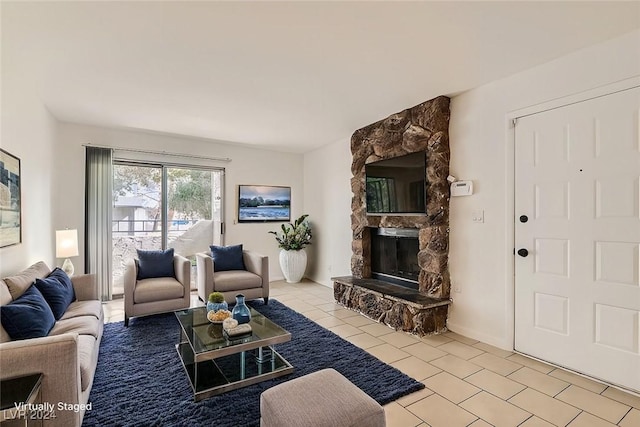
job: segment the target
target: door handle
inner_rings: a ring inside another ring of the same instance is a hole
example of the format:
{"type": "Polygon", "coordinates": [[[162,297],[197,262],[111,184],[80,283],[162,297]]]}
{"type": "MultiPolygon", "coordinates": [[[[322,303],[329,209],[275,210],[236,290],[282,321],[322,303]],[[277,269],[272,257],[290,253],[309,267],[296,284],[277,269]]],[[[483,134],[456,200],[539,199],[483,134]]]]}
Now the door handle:
{"type": "Polygon", "coordinates": [[[519,218],[519,219],[521,223],[525,223],[528,222],[528,216],[524,215],[521,215],[519,218]]]}
{"type": "Polygon", "coordinates": [[[520,255],[522,257],[527,257],[529,252],[528,251],[528,250],[524,248],[517,250],[518,255],[520,255]]]}

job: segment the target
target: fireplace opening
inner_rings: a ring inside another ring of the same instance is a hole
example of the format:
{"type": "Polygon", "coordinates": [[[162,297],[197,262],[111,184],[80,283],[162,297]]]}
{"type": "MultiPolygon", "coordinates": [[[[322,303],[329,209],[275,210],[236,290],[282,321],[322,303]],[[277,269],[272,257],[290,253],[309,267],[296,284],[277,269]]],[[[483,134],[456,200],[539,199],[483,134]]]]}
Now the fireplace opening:
{"type": "Polygon", "coordinates": [[[419,242],[418,229],[396,228],[376,228],[371,230],[371,261],[372,277],[417,290],[419,289],[418,280],[420,269],[418,262],[419,242]]]}

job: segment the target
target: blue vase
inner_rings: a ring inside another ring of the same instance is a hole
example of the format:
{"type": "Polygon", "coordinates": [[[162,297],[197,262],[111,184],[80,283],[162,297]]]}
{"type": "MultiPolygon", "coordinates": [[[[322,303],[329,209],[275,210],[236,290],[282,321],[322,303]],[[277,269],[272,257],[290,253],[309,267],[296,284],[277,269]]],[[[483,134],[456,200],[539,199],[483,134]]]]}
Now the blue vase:
{"type": "Polygon", "coordinates": [[[226,301],[224,301],[220,303],[207,302],[207,312],[212,311],[216,312],[220,310],[226,310],[228,309],[228,305],[226,301]]]}
{"type": "Polygon", "coordinates": [[[250,322],[251,318],[251,314],[249,309],[245,303],[245,296],[239,293],[236,297],[236,304],[232,311],[232,317],[240,324],[246,323],[250,322]]]}

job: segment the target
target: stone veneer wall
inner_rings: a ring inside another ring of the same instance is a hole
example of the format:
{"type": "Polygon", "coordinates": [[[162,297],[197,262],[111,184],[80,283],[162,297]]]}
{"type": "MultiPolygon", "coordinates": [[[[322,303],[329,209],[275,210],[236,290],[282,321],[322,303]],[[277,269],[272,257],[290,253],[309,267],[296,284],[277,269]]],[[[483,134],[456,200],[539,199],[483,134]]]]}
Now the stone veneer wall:
{"type": "Polygon", "coordinates": [[[448,97],[441,96],[393,115],[356,131],[351,138],[352,172],[351,188],[353,193],[351,222],[353,234],[351,268],[352,275],[357,278],[371,278],[370,251],[370,227],[419,228],[419,245],[418,262],[421,270],[418,279],[420,292],[435,298],[450,298],[450,281],[448,268],[449,218],[449,185],[448,181],[450,153],[448,131],[450,114],[448,97]],[[425,150],[427,154],[426,183],[426,215],[366,215],[365,176],[365,164],[379,160],[391,158],[425,150]]]}

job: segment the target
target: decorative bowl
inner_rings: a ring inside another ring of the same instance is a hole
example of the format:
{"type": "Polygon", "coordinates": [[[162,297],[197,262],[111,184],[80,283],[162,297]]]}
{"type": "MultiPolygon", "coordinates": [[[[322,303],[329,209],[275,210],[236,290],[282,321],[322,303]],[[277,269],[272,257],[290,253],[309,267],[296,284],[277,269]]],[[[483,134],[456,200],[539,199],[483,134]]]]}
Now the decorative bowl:
{"type": "Polygon", "coordinates": [[[207,318],[211,323],[218,324],[222,324],[222,323],[225,319],[229,318],[233,315],[230,311],[226,310],[219,310],[215,312],[211,311],[207,312],[207,318]]]}

